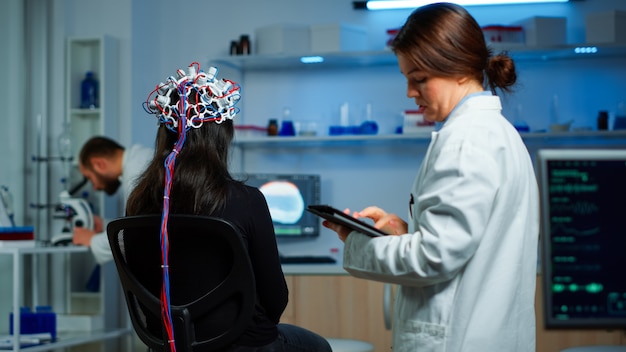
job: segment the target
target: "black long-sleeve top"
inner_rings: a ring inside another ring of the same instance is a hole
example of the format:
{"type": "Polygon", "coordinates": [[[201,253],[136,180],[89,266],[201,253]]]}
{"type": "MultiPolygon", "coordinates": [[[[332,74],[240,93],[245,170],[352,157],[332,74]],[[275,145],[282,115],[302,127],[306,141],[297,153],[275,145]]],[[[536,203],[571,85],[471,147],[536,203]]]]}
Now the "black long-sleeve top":
{"type": "Polygon", "coordinates": [[[288,290],[280,262],[274,229],[265,197],[257,188],[235,183],[230,186],[229,198],[222,212],[215,215],[230,222],[240,231],[247,246],[255,277],[258,302],[255,311],[252,324],[235,344],[246,346],[260,346],[271,342],[276,339],[278,333],[276,326],[288,302],[288,290]]]}

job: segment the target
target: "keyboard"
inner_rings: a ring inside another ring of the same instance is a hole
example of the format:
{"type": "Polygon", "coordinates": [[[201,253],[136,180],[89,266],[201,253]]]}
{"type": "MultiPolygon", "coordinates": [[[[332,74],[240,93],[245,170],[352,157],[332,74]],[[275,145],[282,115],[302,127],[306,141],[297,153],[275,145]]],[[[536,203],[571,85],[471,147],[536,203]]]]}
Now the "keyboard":
{"type": "Polygon", "coordinates": [[[335,259],[329,256],[280,256],[280,260],[281,264],[332,264],[337,263],[335,259]]]}

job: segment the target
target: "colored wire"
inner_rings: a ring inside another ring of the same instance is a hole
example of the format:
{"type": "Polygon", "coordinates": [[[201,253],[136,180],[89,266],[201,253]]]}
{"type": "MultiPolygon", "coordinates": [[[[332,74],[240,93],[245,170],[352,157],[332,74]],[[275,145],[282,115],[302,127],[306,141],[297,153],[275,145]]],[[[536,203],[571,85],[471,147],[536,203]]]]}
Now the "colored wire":
{"type": "MultiPolygon", "coordinates": [[[[162,264],[163,266],[163,281],[161,294],[162,312],[162,319],[168,339],[171,352],[176,352],[174,329],[171,313],[169,269],[169,234],[168,229],[170,197],[172,184],[174,173],[176,158],[180,152],[186,140],[186,126],[180,122],[178,125],[178,138],[172,151],[165,160],[164,165],[165,178],[163,208],[162,214],[161,237],[162,264]]],[[[186,99],[179,99],[179,111],[186,111],[186,99]]],[[[178,87],[180,96],[185,96],[186,86],[182,84],[178,87]]],[[[186,119],[184,112],[180,119],[186,119]]]]}
{"type": "Polygon", "coordinates": [[[189,74],[185,74],[182,70],[178,70],[179,80],[172,77],[168,78],[167,83],[161,83],[149,94],[147,99],[142,105],[146,112],[157,115],[159,123],[164,125],[171,131],[177,133],[177,139],[172,150],[164,160],[164,184],[163,207],[161,220],[160,237],[162,269],[162,285],[160,298],[161,304],[161,317],[168,341],[169,351],[176,352],[174,326],[171,312],[169,264],[169,235],[168,228],[170,208],[170,198],[175,167],[176,159],[181,151],[186,140],[186,131],[190,128],[200,128],[204,122],[221,123],[227,119],[232,119],[240,111],[235,106],[240,98],[240,86],[235,82],[228,80],[214,80],[217,68],[211,68],[208,75],[200,70],[200,65],[195,61],[189,67],[189,74]],[[177,104],[170,104],[170,98],[171,94],[177,94],[179,98],[177,104]]]}

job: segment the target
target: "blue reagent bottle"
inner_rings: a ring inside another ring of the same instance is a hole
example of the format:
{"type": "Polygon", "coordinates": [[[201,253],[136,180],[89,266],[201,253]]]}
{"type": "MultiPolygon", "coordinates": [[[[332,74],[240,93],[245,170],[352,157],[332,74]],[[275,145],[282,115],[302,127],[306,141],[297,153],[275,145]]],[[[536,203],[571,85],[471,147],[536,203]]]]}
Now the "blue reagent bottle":
{"type": "Polygon", "coordinates": [[[80,108],[87,109],[94,109],[99,107],[98,96],[98,82],[95,78],[93,71],[87,71],[86,75],[81,84],[81,103],[80,108]]]}

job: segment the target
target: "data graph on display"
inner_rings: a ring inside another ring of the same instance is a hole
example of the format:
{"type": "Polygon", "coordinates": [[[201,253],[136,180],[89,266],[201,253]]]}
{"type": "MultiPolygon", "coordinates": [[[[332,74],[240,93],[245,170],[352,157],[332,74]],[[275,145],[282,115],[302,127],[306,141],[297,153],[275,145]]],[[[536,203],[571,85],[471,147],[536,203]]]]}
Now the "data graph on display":
{"type": "Polygon", "coordinates": [[[587,329],[626,328],[626,150],[587,150],[561,149],[557,150],[540,150],[537,155],[537,169],[541,191],[542,229],[542,274],[544,286],[545,322],[547,328],[580,328],[587,329]]]}

